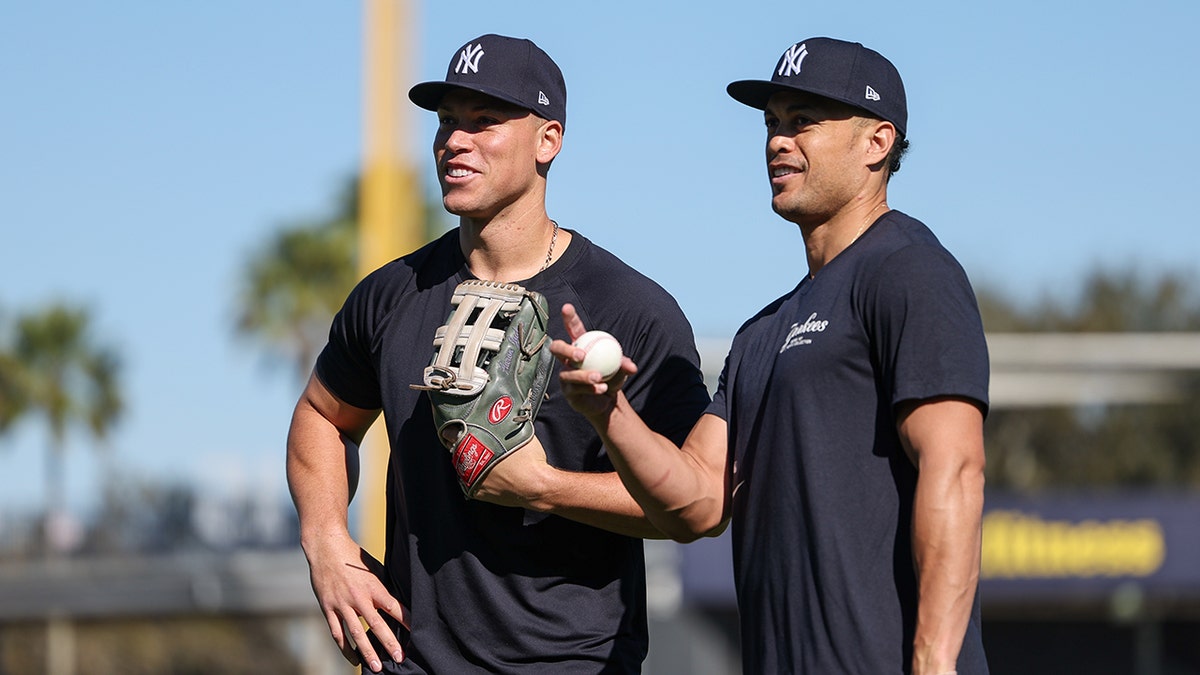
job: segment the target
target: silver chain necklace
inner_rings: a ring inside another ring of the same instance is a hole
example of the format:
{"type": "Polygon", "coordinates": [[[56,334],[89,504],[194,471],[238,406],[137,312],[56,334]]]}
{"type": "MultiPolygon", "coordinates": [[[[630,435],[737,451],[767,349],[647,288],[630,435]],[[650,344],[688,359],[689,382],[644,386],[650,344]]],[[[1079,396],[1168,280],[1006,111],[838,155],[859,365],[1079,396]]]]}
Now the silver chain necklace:
{"type": "Polygon", "coordinates": [[[557,222],[551,219],[553,226],[553,231],[551,240],[544,264],[539,268],[539,273],[545,270],[550,265],[555,247],[558,231],[559,233],[559,226],[557,222]]]}

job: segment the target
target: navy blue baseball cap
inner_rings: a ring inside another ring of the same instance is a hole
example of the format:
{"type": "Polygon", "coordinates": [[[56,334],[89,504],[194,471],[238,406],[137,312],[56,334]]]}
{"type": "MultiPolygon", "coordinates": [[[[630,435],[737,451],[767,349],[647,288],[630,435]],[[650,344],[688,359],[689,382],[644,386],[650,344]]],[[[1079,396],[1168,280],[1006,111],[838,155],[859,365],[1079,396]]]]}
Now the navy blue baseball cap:
{"type": "Polygon", "coordinates": [[[893,124],[901,137],[906,135],[907,116],[906,97],[901,77],[893,64],[880,54],[860,44],[816,36],[794,44],[783,53],[770,80],[741,80],[728,84],[727,91],[735,100],[760,110],[765,108],[771,96],[781,90],[796,90],[811,93],[854,106],[893,124]]]}
{"type": "Polygon", "coordinates": [[[422,108],[435,111],[446,92],[456,88],[462,88],[482,93],[530,110],[544,119],[558,121],[566,128],[566,89],[564,79],[558,66],[546,53],[530,40],[491,34],[487,34],[468,42],[457,51],[449,63],[445,80],[425,82],[413,86],[408,93],[410,100],[422,108]]]}

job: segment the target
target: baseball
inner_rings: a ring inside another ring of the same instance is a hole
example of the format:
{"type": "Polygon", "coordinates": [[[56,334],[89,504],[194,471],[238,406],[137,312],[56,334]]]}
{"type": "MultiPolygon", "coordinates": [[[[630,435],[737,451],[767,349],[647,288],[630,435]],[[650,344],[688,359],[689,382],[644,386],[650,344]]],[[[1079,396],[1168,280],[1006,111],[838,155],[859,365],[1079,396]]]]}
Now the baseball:
{"type": "Polygon", "coordinates": [[[581,335],[573,344],[576,348],[582,349],[587,353],[578,366],[585,370],[593,370],[601,373],[604,379],[608,380],[618,372],[622,359],[623,353],[619,342],[610,334],[604,331],[592,330],[581,335]]]}

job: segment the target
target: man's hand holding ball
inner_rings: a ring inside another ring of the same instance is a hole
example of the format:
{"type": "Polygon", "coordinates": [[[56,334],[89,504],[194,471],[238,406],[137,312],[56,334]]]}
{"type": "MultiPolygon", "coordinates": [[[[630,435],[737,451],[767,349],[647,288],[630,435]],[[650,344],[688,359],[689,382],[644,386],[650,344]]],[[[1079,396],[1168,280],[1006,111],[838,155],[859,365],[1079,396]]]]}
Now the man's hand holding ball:
{"type": "Polygon", "coordinates": [[[623,354],[621,346],[613,336],[605,331],[592,330],[584,333],[575,339],[571,345],[578,350],[582,350],[585,354],[580,362],[575,364],[579,369],[599,372],[604,381],[608,381],[620,370],[623,354]]]}
{"type": "Polygon", "coordinates": [[[565,304],[562,308],[562,317],[571,343],[555,339],[550,350],[565,366],[560,376],[562,390],[574,408],[586,416],[602,415],[613,409],[617,401],[617,394],[627,378],[637,372],[637,365],[623,351],[620,344],[612,335],[600,330],[588,331],[571,304],[565,304]]]}

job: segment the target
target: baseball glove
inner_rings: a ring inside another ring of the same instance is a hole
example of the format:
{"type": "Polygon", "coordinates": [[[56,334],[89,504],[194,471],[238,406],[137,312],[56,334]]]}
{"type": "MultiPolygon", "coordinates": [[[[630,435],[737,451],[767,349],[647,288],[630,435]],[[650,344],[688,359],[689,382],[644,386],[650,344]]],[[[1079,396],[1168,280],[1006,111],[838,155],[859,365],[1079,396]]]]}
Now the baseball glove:
{"type": "Polygon", "coordinates": [[[519,285],[470,279],[458,285],[451,300],[453,308],[446,323],[435,331],[433,363],[424,370],[423,383],[409,386],[429,392],[440,441],[450,451],[456,476],[466,498],[472,497],[481,481],[497,463],[534,437],[534,421],[546,391],[554,363],[547,334],[549,313],[546,298],[519,285]]]}

